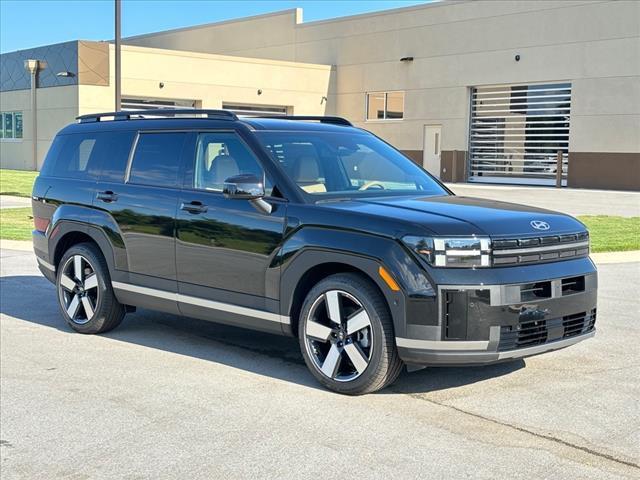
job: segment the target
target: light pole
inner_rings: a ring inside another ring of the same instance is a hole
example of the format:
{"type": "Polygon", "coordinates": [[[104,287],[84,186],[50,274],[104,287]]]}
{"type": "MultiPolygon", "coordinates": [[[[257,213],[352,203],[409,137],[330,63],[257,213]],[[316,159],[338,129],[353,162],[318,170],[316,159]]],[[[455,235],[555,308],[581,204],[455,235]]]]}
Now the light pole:
{"type": "Polygon", "coordinates": [[[115,0],[115,111],[121,111],[121,0],[115,0]]]}
{"type": "Polygon", "coordinates": [[[40,61],[35,59],[29,59],[24,61],[24,68],[30,73],[31,79],[31,86],[30,91],[31,99],[32,141],[32,166],[34,171],[38,171],[37,156],[37,82],[38,72],[40,68],[40,61]]]}

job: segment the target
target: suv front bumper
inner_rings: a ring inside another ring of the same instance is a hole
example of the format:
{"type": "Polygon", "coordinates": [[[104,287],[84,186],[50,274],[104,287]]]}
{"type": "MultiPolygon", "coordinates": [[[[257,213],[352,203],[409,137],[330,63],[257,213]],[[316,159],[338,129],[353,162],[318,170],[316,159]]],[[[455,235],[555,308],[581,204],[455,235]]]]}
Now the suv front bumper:
{"type": "Polygon", "coordinates": [[[434,342],[405,339],[396,339],[400,356],[405,363],[413,365],[435,365],[444,366],[467,365],[482,365],[531,356],[564,348],[594,336],[595,328],[586,333],[559,340],[544,343],[529,347],[502,351],[492,350],[488,348],[480,349],[488,342],[448,342],[438,341],[434,342]]]}
{"type": "Polygon", "coordinates": [[[595,332],[597,293],[597,274],[592,272],[587,274],[535,282],[504,285],[445,285],[438,288],[438,325],[431,327],[408,328],[405,338],[395,338],[400,357],[405,363],[413,365],[481,365],[530,356],[567,347],[593,336],[595,332]]]}

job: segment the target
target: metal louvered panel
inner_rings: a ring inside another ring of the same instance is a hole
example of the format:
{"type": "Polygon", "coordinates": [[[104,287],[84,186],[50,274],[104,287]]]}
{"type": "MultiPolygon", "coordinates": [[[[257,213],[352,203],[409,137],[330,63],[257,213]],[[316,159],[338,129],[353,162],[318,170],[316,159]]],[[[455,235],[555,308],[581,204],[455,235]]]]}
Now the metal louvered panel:
{"type": "Polygon", "coordinates": [[[122,98],[122,106],[121,110],[126,111],[160,109],[190,109],[196,107],[196,102],[193,100],[172,100],[162,99],[140,98],[122,98]]]}
{"type": "Polygon", "coordinates": [[[252,116],[263,116],[267,115],[272,116],[284,116],[288,114],[289,108],[286,106],[269,106],[263,105],[241,104],[235,104],[224,102],[222,108],[233,112],[237,115],[252,116]]]}
{"type": "Polygon", "coordinates": [[[548,185],[555,183],[558,151],[563,151],[563,184],[567,174],[571,99],[571,83],[557,83],[553,84],[543,84],[476,87],[472,89],[469,148],[469,180],[477,182],[523,183],[548,185]]]}

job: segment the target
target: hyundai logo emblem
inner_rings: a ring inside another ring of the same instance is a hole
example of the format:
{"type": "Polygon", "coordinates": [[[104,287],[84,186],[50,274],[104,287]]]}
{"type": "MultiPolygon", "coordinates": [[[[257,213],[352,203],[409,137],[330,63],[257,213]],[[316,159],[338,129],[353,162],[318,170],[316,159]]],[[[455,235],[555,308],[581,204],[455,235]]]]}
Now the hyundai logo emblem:
{"type": "Polygon", "coordinates": [[[547,222],[539,220],[534,220],[530,222],[530,224],[534,229],[541,230],[545,230],[545,231],[550,229],[550,225],[547,222]]]}

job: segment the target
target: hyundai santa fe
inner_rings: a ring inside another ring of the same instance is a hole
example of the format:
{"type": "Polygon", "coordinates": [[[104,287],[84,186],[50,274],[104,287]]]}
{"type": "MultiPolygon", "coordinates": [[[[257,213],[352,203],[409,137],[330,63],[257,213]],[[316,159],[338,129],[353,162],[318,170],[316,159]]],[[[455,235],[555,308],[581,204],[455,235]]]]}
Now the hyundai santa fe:
{"type": "Polygon", "coordinates": [[[225,110],[118,112],[83,116],[56,135],[33,189],[34,247],[40,270],[55,285],[61,314],[74,331],[90,334],[108,332],[138,307],[296,337],[311,375],[328,388],[347,395],[373,392],[393,383],[403,368],[413,370],[427,366],[480,365],[526,357],[566,347],[595,335],[597,272],[589,256],[589,235],[583,224],[570,216],[529,206],[458,196],[386,142],[338,117],[239,117],[225,110]]]}

